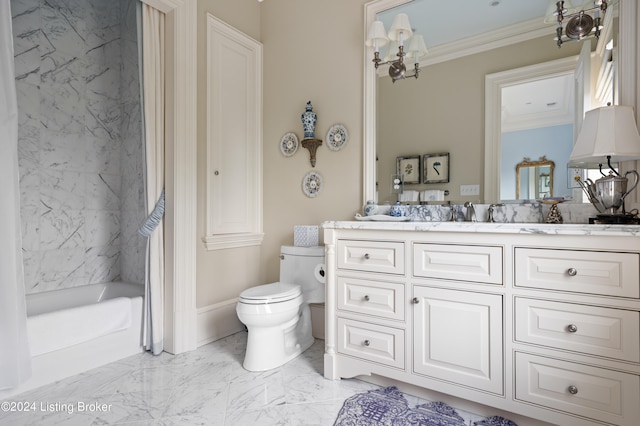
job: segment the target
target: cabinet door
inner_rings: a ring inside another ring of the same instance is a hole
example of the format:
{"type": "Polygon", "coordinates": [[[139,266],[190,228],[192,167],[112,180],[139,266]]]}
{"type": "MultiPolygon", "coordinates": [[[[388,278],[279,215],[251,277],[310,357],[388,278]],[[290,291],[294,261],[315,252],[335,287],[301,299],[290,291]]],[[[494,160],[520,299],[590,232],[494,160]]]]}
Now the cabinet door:
{"type": "Polygon", "coordinates": [[[211,15],[207,15],[207,120],[206,163],[206,234],[204,241],[207,248],[211,250],[260,245],[263,237],[262,218],[262,45],[254,40],[211,15]]]}
{"type": "Polygon", "coordinates": [[[414,286],[414,312],[413,367],[415,373],[498,394],[503,394],[503,362],[502,313],[503,309],[502,296],[498,295],[418,286],[414,286]]]}

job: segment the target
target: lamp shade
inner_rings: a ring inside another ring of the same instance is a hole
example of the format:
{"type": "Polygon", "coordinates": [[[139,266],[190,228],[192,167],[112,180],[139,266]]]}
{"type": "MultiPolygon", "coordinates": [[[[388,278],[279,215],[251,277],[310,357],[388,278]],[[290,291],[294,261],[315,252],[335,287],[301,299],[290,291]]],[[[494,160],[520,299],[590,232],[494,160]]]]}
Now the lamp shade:
{"type": "Polygon", "coordinates": [[[369,29],[368,37],[365,44],[370,47],[379,48],[386,45],[389,41],[382,21],[373,21],[369,29]]]}
{"type": "Polygon", "coordinates": [[[405,13],[399,13],[394,17],[388,36],[389,39],[395,41],[402,42],[406,41],[410,39],[413,33],[410,24],[408,15],[405,13]],[[400,36],[402,33],[402,40],[400,40],[400,36]]]}
{"type": "Polygon", "coordinates": [[[398,42],[396,41],[390,41],[385,55],[383,60],[386,62],[393,61],[399,59],[397,55],[399,50],[398,47],[398,42]]]}
{"type": "Polygon", "coordinates": [[[640,136],[635,122],[633,108],[629,106],[607,106],[586,112],[582,127],[570,156],[570,161],[595,162],[603,163],[609,155],[612,161],[626,161],[640,159],[640,136]]]}
{"type": "MultiPolygon", "coordinates": [[[[548,4],[544,20],[545,23],[550,23],[557,22],[557,4],[559,0],[548,0],[548,4]]],[[[564,0],[563,9],[563,14],[567,15],[575,13],[577,9],[573,7],[570,0],[564,0]]]]}
{"type": "Polygon", "coordinates": [[[407,55],[412,58],[414,58],[415,63],[419,62],[419,59],[424,56],[428,53],[424,40],[423,36],[419,34],[414,34],[408,46],[407,55]]]}

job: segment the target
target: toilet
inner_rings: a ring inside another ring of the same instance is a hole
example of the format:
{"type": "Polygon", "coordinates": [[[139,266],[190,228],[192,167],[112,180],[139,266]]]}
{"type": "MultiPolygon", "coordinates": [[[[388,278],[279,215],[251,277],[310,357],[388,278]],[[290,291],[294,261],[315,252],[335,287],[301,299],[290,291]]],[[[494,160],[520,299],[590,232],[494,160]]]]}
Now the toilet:
{"type": "Polygon", "coordinates": [[[248,371],[263,371],[272,369],[283,365],[309,348],[313,341],[309,303],[321,303],[325,301],[324,275],[324,246],[310,247],[282,246],[280,258],[280,278],[279,282],[251,287],[240,294],[236,310],[239,319],[248,329],[247,346],[243,366],[248,371]]]}

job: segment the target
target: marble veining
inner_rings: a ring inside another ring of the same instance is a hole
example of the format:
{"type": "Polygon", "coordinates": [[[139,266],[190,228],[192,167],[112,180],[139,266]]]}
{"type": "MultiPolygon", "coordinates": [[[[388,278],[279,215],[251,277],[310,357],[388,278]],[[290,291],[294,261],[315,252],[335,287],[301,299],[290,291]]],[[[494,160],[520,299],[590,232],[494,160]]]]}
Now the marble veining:
{"type": "MultiPolygon", "coordinates": [[[[438,222],[451,221],[453,214],[453,222],[465,222],[466,209],[463,204],[439,205],[435,204],[427,205],[408,205],[401,205],[403,216],[407,216],[411,222],[438,222]]],[[[542,223],[549,212],[550,206],[534,202],[533,203],[509,204],[494,207],[493,217],[496,223],[542,223]]],[[[595,217],[598,212],[591,204],[567,203],[558,205],[559,210],[563,217],[565,224],[587,224],[590,217],[595,217]]],[[[478,222],[488,222],[490,204],[474,204],[478,222]]],[[[390,205],[379,205],[375,214],[389,214],[390,205]]]]}
{"type": "Polygon", "coordinates": [[[144,281],[145,240],[135,232],[144,219],[142,130],[140,104],[138,57],[135,0],[101,1],[71,0],[11,0],[19,125],[19,155],[22,231],[26,292],[30,293],[120,279],[140,283],[144,281]]]}
{"type": "MultiPolygon", "coordinates": [[[[241,332],[201,347],[194,351],[176,355],[165,353],[155,357],[147,353],[132,356],[8,399],[36,403],[36,411],[0,412],[0,424],[23,425],[133,425],[140,426],[163,425],[180,425],[235,426],[239,425],[274,426],[317,426],[333,425],[345,400],[350,397],[380,387],[356,379],[328,380],[323,377],[324,341],[318,340],[303,354],[279,368],[266,372],[248,372],[241,367],[246,347],[246,332],[241,332]],[[106,404],[105,411],[70,411],[63,408],[75,408],[78,402],[106,404]],[[58,404],[59,410],[44,411],[40,409],[40,403],[58,404]]],[[[468,426],[485,417],[457,409],[468,426]]],[[[428,402],[417,397],[404,394],[412,406],[428,402]]]]}
{"type": "Polygon", "coordinates": [[[488,233],[531,234],[566,235],[595,235],[618,236],[629,236],[633,237],[640,236],[640,225],[606,225],[572,224],[521,223],[492,223],[470,222],[384,222],[362,221],[326,221],[321,226],[326,229],[380,230],[401,231],[458,232],[488,233]]]}

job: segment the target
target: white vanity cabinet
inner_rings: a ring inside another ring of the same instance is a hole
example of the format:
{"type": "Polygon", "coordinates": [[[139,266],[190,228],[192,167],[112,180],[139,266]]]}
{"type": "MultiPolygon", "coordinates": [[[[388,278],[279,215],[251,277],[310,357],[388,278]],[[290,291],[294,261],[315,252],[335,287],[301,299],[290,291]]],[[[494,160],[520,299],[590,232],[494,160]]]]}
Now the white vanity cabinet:
{"type": "Polygon", "coordinates": [[[640,420],[640,227],[584,225],[536,225],[500,224],[328,222],[324,225],[327,269],[325,377],[331,379],[366,376],[381,384],[411,385],[429,399],[457,398],[466,407],[472,403],[476,412],[501,410],[514,414],[519,425],[547,423],[566,425],[638,425],[640,420]]]}

